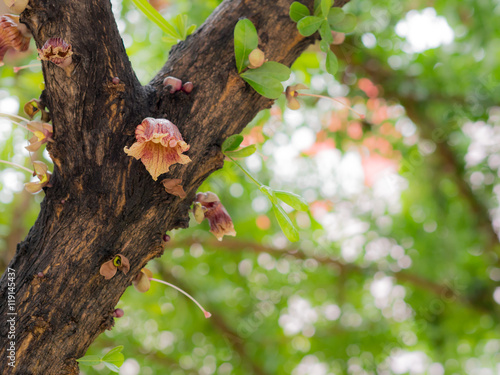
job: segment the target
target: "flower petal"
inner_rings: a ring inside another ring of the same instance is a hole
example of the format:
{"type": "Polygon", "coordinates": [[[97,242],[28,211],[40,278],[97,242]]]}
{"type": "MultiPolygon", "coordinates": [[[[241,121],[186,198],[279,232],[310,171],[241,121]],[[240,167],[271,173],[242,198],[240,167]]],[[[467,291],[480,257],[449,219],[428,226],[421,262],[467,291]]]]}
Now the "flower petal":
{"type": "Polygon", "coordinates": [[[183,199],[187,196],[181,184],[182,183],[182,179],[166,179],[162,181],[162,183],[165,188],[166,192],[170,194],[175,195],[183,199]]]}
{"type": "Polygon", "coordinates": [[[9,48],[12,48],[19,52],[26,51],[29,47],[30,38],[23,35],[19,21],[19,17],[11,15],[4,15],[0,17],[0,65],[3,65],[3,58],[9,48]]]}
{"type": "MultiPolygon", "coordinates": [[[[130,263],[128,259],[129,258],[127,258],[121,254],[119,254],[114,258],[119,257],[120,259],[120,265],[116,267],[120,270],[125,274],[127,274],[130,269],[130,263]]],[[[115,263],[116,265],[116,261],[115,259],[115,263]]]]}
{"type": "Polygon", "coordinates": [[[126,147],[124,149],[125,153],[136,158],[142,162],[155,181],[157,180],[158,176],[169,171],[170,166],[174,164],[186,164],[190,162],[190,158],[182,153],[189,150],[189,146],[184,141],[177,127],[169,121],[164,119],[160,119],[146,118],[136,129],[135,135],[137,140],[130,148],[126,147]]]}
{"type": "Polygon", "coordinates": [[[34,194],[40,192],[42,189],[42,184],[39,182],[29,182],[24,184],[26,190],[31,193],[34,194]]]}
{"type": "MultiPolygon", "coordinates": [[[[220,201],[217,195],[211,192],[204,193],[197,193],[193,209],[197,209],[197,204],[201,204],[204,210],[204,217],[209,220],[210,230],[220,242],[224,235],[235,236],[236,234],[232,220],[227,211],[220,201]]],[[[195,210],[195,219],[197,214],[195,210]]]]}
{"type": "Polygon", "coordinates": [[[150,286],[150,282],[149,278],[151,278],[152,274],[150,270],[143,268],[139,273],[134,279],[133,281],[133,285],[136,290],[142,293],[146,292],[149,290],[150,286]]]}
{"type": "Polygon", "coordinates": [[[72,46],[64,41],[62,38],[49,38],[45,43],[41,49],[38,49],[39,59],[43,61],[50,61],[59,66],[64,68],[70,65],[72,61],[72,46]]]}
{"type": "Polygon", "coordinates": [[[106,280],[108,280],[112,278],[116,273],[117,272],[117,268],[113,263],[113,259],[102,264],[100,268],[100,274],[105,277],[106,280]]]}

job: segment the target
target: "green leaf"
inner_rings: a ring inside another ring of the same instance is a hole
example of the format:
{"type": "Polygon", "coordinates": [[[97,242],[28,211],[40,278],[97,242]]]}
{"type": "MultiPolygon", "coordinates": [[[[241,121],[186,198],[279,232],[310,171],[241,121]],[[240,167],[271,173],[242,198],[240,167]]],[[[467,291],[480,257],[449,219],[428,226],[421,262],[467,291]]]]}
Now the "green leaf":
{"type": "Polygon", "coordinates": [[[340,21],[334,24],[332,27],[335,31],[346,33],[352,32],[355,28],[357,21],[356,17],[354,15],[350,14],[345,14],[344,18],[340,21]]]}
{"type": "Polygon", "coordinates": [[[181,38],[179,39],[184,40],[187,36],[187,15],[179,14],[171,20],[174,27],[176,27],[177,31],[181,38]]]}
{"type": "MultiPolygon", "coordinates": [[[[110,359],[115,357],[114,356],[117,354],[121,354],[121,357],[123,357],[123,353],[122,355],[121,352],[124,348],[123,344],[112,349],[105,354],[102,358],[103,361],[114,362],[114,361],[110,359]]],[[[121,366],[121,365],[122,364],[118,365],[121,366]]]]}
{"type": "Polygon", "coordinates": [[[109,368],[110,370],[115,372],[119,372],[119,367],[123,364],[124,360],[124,355],[120,352],[122,351],[124,347],[122,346],[118,346],[114,348],[113,348],[102,357],[102,360],[105,366],[109,368]]]}
{"type": "Polygon", "coordinates": [[[149,19],[153,22],[168,35],[178,40],[182,39],[175,27],[168,23],[156,9],[152,6],[151,6],[147,0],[132,0],[134,3],[146,16],[149,19]]]}
{"type": "Polygon", "coordinates": [[[330,27],[327,21],[325,19],[321,25],[320,30],[320,35],[322,39],[322,41],[326,42],[329,45],[333,43],[333,38],[330,27]]]}
{"type": "Polygon", "coordinates": [[[328,16],[329,12],[333,5],[333,0],[321,0],[321,8],[322,14],[325,18],[328,16]]]}
{"type": "Polygon", "coordinates": [[[254,145],[249,145],[249,146],[242,148],[243,149],[227,152],[231,157],[236,158],[244,158],[249,156],[255,153],[256,151],[256,146],[254,145]]]}
{"type": "Polygon", "coordinates": [[[333,75],[337,72],[338,68],[338,62],[337,58],[334,53],[330,50],[329,49],[327,53],[326,64],[326,68],[327,72],[333,75]]]}
{"type": "Polygon", "coordinates": [[[321,40],[320,43],[320,48],[323,52],[327,53],[330,48],[330,45],[326,42],[323,40],[321,40]]]}
{"type": "MultiPolygon", "coordinates": [[[[259,74],[267,75],[276,79],[281,82],[290,79],[291,69],[286,66],[277,62],[270,61],[265,63],[260,67],[251,71],[254,72],[258,70],[259,74]]],[[[241,75],[247,74],[247,71],[241,75]]]]}
{"type": "Polygon", "coordinates": [[[293,2],[290,7],[290,9],[289,14],[291,19],[296,22],[300,21],[303,18],[310,15],[310,12],[308,8],[304,5],[298,2],[293,2]]]}
{"type": "Polygon", "coordinates": [[[308,16],[303,18],[298,22],[297,26],[300,33],[304,36],[309,36],[315,33],[319,28],[320,27],[323,20],[322,18],[313,16],[308,16]]]}
{"type": "Polygon", "coordinates": [[[103,361],[103,364],[110,370],[114,372],[119,373],[120,370],[119,367],[112,363],[106,362],[108,361],[103,361]]]}
{"type": "Polygon", "coordinates": [[[295,242],[299,240],[299,234],[297,229],[281,206],[274,204],[273,207],[273,211],[280,227],[285,235],[291,242],[295,242]]]}
{"type": "Polygon", "coordinates": [[[236,25],[234,31],[234,44],[236,64],[238,72],[239,73],[248,66],[248,56],[252,50],[258,47],[258,35],[255,27],[251,21],[247,19],[241,19],[236,25]]]}
{"type": "Polygon", "coordinates": [[[227,138],[223,143],[221,148],[223,153],[236,150],[240,145],[244,139],[244,137],[238,133],[227,138]]]}
{"type": "Polygon", "coordinates": [[[338,23],[342,21],[344,19],[345,15],[344,10],[343,12],[342,8],[335,7],[331,9],[330,10],[327,17],[329,23],[332,28],[338,23]]]}
{"type": "Polygon", "coordinates": [[[82,365],[87,366],[94,366],[99,364],[102,362],[100,357],[96,355],[89,355],[75,360],[78,362],[82,365]]]}
{"type": "Polygon", "coordinates": [[[307,211],[308,209],[308,205],[306,201],[300,196],[296,194],[290,192],[277,190],[274,190],[274,193],[275,197],[279,199],[293,208],[299,211],[307,211]]]}
{"type": "Polygon", "coordinates": [[[321,9],[321,1],[323,0],[315,0],[314,3],[314,15],[316,16],[320,15],[321,9]]]}
{"type": "Polygon", "coordinates": [[[262,193],[264,194],[269,198],[273,205],[277,203],[277,202],[273,194],[273,190],[268,186],[264,185],[261,185],[259,188],[262,193]]]}
{"type": "Polygon", "coordinates": [[[248,70],[241,74],[240,76],[254,88],[261,95],[271,99],[276,99],[283,93],[283,87],[281,82],[287,80],[291,73],[290,69],[284,65],[276,62],[266,62],[260,68],[248,70]]]}
{"type": "Polygon", "coordinates": [[[194,24],[192,25],[188,28],[186,32],[187,36],[191,35],[195,30],[197,26],[194,24]]]}

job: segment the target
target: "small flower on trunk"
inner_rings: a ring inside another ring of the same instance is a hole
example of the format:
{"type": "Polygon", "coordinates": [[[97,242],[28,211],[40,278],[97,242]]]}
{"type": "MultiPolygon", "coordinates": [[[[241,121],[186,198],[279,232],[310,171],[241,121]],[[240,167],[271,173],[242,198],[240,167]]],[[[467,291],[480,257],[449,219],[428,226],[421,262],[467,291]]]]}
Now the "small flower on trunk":
{"type": "Polygon", "coordinates": [[[111,260],[106,262],[101,266],[100,270],[100,274],[105,277],[106,280],[110,279],[116,274],[117,270],[121,270],[126,275],[130,269],[130,265],[129,261],[124,255],[118,254],[111,260]]]}
{"type": "Polygon", "coordinates": [[[55,64],[62,68],[68,67],[72,62],[72,46],[64,41],[62,38],[49,38],[45,43],[41,49],[38,49],[39,59],[43,61],[50,61],[55,64]]]}
{"type": "Polygon", "coordinates": [[[170,194],[175,195],[183,199],[186,197],[186,194],[181,184],[182,184],[182,179],[166,179],[162,181],[162,183],[165,188],[166,192],[170,194]]]}
{"type": "Polygon", "coordinates": [[[217,239],[221,242],[224,235],[235,236],[236,234],[232,220],[227,211],[220,201],[217,195],[211,192],[204,193],[198,193],[195,198],[194,213],[196,219],[199,220],[200,216],[199,211],[200,204],[205,218],[208,219],[210,226],[210,232],[214,234],[217,239]]]}
{"type": "Polygon", "coordinates": [[[295,110],[300,108],[300,104],[298,100],[295,98],[300,94],[296,91],[299,90],[304,89],[308,89],[308,87],[302,84],[296,84],[298,85],[289,86],[287,87],[285,92],[287,103],[287,105],[290,109],[295,110]]]}
{"type": "Polygon", "coordinates": [[[30,145],[25,147],[28,151],[32,152],[36,151],[40,148],[42,144],[49,142],[47,141],[52,141],[53,129],[52,125],[43,122],[37,121],[31,121],[27,123],[27,128],[35,135],[29,139],[30,145]]]}
{"type": "Polygon", "coordinates": [[[123,149],[128,155],[142,161],[142,162],[155,181],[160,175],[169,171],[170,166],[177,163],[182,164],[186,164],[190,162],[190,158],[182,153],[188,151],[190,147],[183,139],[177,127],[170,120],[163,119],[145,118],[141,124],[137,126],[135,133],[136,141],[130,148],[126,147],[123,149]]]}
{"type": "Polygon", "coordinates": [[[28,50],[31,35],[25,25],[21,24],[18,16],[10,15],[4,15],[0,17],[0,66],[4,65],[3,59],[8,50],[12,48],[18,52],[22,52],[28,50]]]}
{"type": "Polygon", "coordinates": [[[142,293],[144,293],[148,291],[150,287],[150,280],[153,276],[153,274],[149,269],[143,268],[135,278],[134,277],[133,284],[134,288],[138,291],[142,293]]]}
{"type": "Polygon", "coordinates": [[[40,182],[33,182],[25,183],[25,189],[29,192],[33,194],[37,193],[42,190],[42,188],[46,186],[50,186],[49,183],[51,175],[48,171],[48,167],[42,162],[38,161],[33,162],[34,169],[33,176],[37,176],[40,182]]]}

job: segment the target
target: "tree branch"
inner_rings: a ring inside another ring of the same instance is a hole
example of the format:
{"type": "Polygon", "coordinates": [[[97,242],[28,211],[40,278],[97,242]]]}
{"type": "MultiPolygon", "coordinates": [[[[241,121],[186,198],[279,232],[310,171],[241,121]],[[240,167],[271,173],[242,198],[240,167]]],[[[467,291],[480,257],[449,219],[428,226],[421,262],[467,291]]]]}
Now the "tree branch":
{"type": "MultiPolygon", "coordinates": [[[[53,119],[55,142],[47,146],[54,163],[54,172],[37,220],[24,241],[20,243],[9,267],[15,270],[15,323],[16,367],[4,370],[9,374],[78,374],[77,361],[101,332],[113,325],[112,313],[117,302],[134,277],[147,262],[163,253],[162,235],[169,229],[188,226],[188,209],[199,186],[208,175],[224,164],[219,145],[230,135],[241,131],[259,111],[270,106],[273,102],[260,96],[237,75],[233,54],[233,28],[240,17],[252,19],[259,32],[262,47],[269,59],[290,65],[314,39],[301,37],[287,14],[292,0],[225,0],[197,32],[172,50],[169,61],[148,87],[141,87],[131,68],[114,21],[109,0],[30,0],[31,8],[23,13],[21,20],[29,26],[39,48],[50,37],[60,37],[73,46],[74,62],[71,74],[50,63],[43,62],[46,89],[42,95],[53,119]],[[160,182],[153,181],[142,164],[123,153],[123,147],[133,144],[135,128],[146,117],[165,117],[175,123],[191,148],[188,153],[192,163],[172,167],[167,177],[182,179],[187,198],[182,200],[165,192],[160,182]],[[131,264],[129,274],[118,273],[109,281],[99,274],[99,267],[118,253],[127,257],[131,264]],[[195,88],[189,96],[181,92],[172,95],[164,91],[161,82],[167,73],[194,82],[195,88]],[[115,86],[110,82],[116,75],[121,83],[115,86]]],[[[8,276],[6,272],[0,281],[0,316],[7,316],[8,276]]],[[[8,325],[0,325],[0,356],[6,358],[8,325]]],[[[302,1],[312,8],[313,0],[302,1]]]]}

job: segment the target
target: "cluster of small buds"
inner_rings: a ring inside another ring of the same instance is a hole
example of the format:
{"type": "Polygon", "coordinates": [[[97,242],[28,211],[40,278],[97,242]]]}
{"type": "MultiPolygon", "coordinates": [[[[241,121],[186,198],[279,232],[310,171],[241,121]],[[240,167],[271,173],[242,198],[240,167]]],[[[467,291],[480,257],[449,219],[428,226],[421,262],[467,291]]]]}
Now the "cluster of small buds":
{"type": "Polygon", "coordinates": [[[183,82],[179,79],[175,77],[169,76],[164,79],[163,84],[166,89],[172,94],[178,91],[182,91],[186,93],[191,93],[194,87],[193,83],[189,82],[185,82],[183,85],[183,82]]]}

